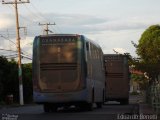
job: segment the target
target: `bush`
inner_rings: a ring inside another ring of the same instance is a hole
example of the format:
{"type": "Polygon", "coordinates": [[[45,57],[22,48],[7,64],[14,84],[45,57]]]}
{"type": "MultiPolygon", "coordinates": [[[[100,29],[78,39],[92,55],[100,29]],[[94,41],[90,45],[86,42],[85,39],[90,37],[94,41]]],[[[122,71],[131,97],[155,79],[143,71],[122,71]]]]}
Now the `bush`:
{"type": "MultiPolygon", "coordinates": [[[[18,70],[18,66],[17,62],[13,60],[9,61],[5,58],[4,57],[0,57],[0,101],[5,101],[6,96],[10,94],[13,94],[14,98],[14,102],[19,103],[19,87],[18,70]]],[[[22,76],[24,92],[24,102],[27,103],[32,102],[32,68],[31,64],[25,64],[23,65],[22,66],[22,76]]]]}

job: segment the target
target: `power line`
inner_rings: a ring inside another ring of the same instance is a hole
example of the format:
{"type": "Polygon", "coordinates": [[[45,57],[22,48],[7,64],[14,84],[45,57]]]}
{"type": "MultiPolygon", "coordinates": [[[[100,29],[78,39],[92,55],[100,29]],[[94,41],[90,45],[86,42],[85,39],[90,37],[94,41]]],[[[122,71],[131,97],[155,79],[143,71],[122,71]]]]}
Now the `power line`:
{"type": "Polygon", "coordinates": [[[0,47],[0,50],[6,51],[17,52],[17,51],[12,50],[2,49],[0,47]]]}
{"type": "Polygon", "coordinates": [[[28,59],[31,60],[32,60],[32,58],[27,56],[23,54],[22,55],[23,57],[28,59]]]}
{"type": "MultiPolygon", "coordinates": [[[[39,12],[37,8],[32,4],[31,3],[32,7],[33,8],[34,8],[36,12],[37,10],[37,13],[33,12],[32,10],[28,8],[29,7],[24,4],[25,7],[30,14],[31,16],[32,14],[32,18],[35,19],[36,16],[37,18],[37,20],[41,20],[48,21],[41,12],[39,12]]],[[[58,31],[56,29],[52,27],[53,30],[56,31],[58,31]]],[[[47,32],[49,32],[53,33],[52,32],[51,30],[49,31],[47,32]]],[[[46,30],[45,31],[46,33],[46,30]]]]}
{"type": "Polygon", "coordinates": [[[30,12],[30,13],[33,17],[31,18],[35,17],[33,18],[37,17],[39,21],[39,19],[45,19],[43,17],[39,16],[35,13],[30,10],[32,9],[30,9],[25,5],[24,5],[28,12],[30,12]]]}
{"type": "MultiPolygon", "coordinates": [[[[6,57],[7,59],[11,59],[18,58],[18,54],[15,54],[16,55],[3,56],[6,57]]],[[[32,58],[22,55],[21,54],[22,58],[24,58],[30,60],[32,60],[32,58]]]]}
{"type": "MultiPolygon", "coordinates": [[[[8,40],[15,45],[17,44],[11,40],[8,38],[7,38],[4,36],[0,34],[0,38],[1,37],[7,40],[8,40]]],[[[32,55],[27,52],[23,50],[20,50],[24,53],[27,53],[25,54],[32,55]]]]}
{"type": "Polygon", "coordinates": [[[39,16],[45,20],[47,22],[48,21],[44,16],[34,5],[34,4],[31,3],[31,5],[35,10],[35,12],[36,10],[38,15],[39,13],[39,16]]]}
{"type": "MultiPolygon", "coordinates": [[[[49,21],[49,20],[45,18],[43,14],[37,9],[33,3],[31,3],[31,5],[35,10],[35,12],[36,10],[38,15],[39,13],[39,16],[43,18],[46,22],[49,21]]],[[[56,26],[59,32],[61,32],[61,31],[57,24],[56,25],[56,26]]],[[[57,31],[56,30],[56,29],[51,26],[53,30],[57,31]]]]}
{"type": "Polygon", "coordinates": [[[7,38],[1,34],[0,33],[0,37],[4,38],[4,39],[8,40],[15,45],[17,44],[11,40],[8,38],[7,38]]]}
{"type": "MultiPolygon", "coordinates": [[[[0,50],[10,52],[17,52],[17,51],[5,49],[1,49],[0,47],[0,50]]],[[[22,55],[31,59],[31,57],[26,54],[22,52],[21,51],[21,55],[22,55]]],[[[18,55],[17,53],[16,55],[18,55]]],[[[5,56],[6,58],[6,55],[5,56]]],[[[13,56],[13,55],[12,54],[12,56],[13,56]]]]}

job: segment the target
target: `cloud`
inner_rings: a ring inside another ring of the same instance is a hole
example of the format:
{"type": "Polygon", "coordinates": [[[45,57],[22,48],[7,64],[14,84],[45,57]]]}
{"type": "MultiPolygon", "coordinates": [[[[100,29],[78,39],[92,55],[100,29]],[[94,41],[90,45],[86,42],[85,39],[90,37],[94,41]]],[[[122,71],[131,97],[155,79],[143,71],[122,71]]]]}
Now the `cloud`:
{"type": "Polygon", "coordinates": [[[96,42],[100,45],[102,49],[105,54],[112,54],[116,53],[112,50],[115,48],[121,48],[127,52],[127,53],[131,53],[131,55],[136,56],[135,52],[135,48],[131,43],[131,41],[134,41],[136,44],[137,42],[140,38],[141,34],[143,31],[143,29],[139,29],[141,30],[130,30],[114,31],[104,31],[100,33],[90,34],[85,34],[87,37],[96,42]]]}
{"type": "MultiPolygon", "coordinates": [[[[153,24],[157,24],[159,23],[159,19],[155,16],[149,17],[151,16],[129,16],[125,18],[121,17],[103,16],[104,17],[97,16],[78,14],[65,14],[51,13],[47,14],[44,14],[44,18],[42,20],[40,17],[39,19],[34,16],[29,14],[23,15],[24,18],[20,18],[20,25],[26,27],[27,27],[27,36],[28,36],[26,40],[23,40],[25,37],[22,29],[21,32],[21,47],[26,51],[31,54],[32,54],[32,46],[28,45],[33,41],[33,38],[37,35],[43,34],[42,30],[44,27],[38,25],[39,22],[43,23],[47,23],[43,20],[45,19],[49,20],[47,22],[54,23],[54,22],[58,25],[53,26],[49,26],[49,29],[56,33],[72,33],[83,34],[97,42],[99,43],[102,48],[105,54],[106,53],[114,53],[113,50],[115,47],[118,51],[123,52],[128,52],[132,54],[130,55],[135,55],[135,50],[131,43],[131,41],[137,42],[139,40],[140,36],[144,30],[148,27],[153,24]],[[23,19],[25,18],[29,18],[27,19],[23,19]]],[[[9,15],[11,14],[6,15],[0,14],[0,30],[9,29],[9,33],[11,29],[15,29],[15,23],[14,19],[15,19],[14,15],[9,15]]],[[[15,41],[15,31],[13,32],[14,36],[10,35],[10,39],[14,39],[15,41]]],[[[0,46],[6,48],[6,43],[2,43],[0,46]]]]}
{"type": "MultiPolygon", "coordinates": [[[[144,29],[150,26],[150,25],[159,23],[159,19],[155,16],[149,17],[151,16],[130,16],[123,18],[124,17],[103,16],[104,17],[88,15],[76,14],[57,14],[51,13],[45,15],[47,19],[48,19],[51,21],[55,21],[57,25],[59,25],[64,32],[68,32],[72,33],[76,32],[77,33],[92,33],[106,31],[114,31],[129,30],[133,30],[144,29]]],[[[56,26],[55,27],[56,29],[56,26]]]]}
{"type": "Polygon", "coordinates": [[[114,48],[112,49],[121,54],[127,53],[127,51],[123,48],[114,48]]]}
{"type": "MultiPolygon", "coordinates": [[[[9,58],[12,57],[16,57],[17,59],[16,55],[17,57],[17,50],[16,45],[10,42],[10,41],[6,39],[2,39],[0,42],[0,54],[1,56],[5,56],[9,58]]],[[[29,58],[32,58],[32,48],[33,38],[31,37],[27,37],[26,39],[22,39],[20,40],[21,44],[21,50],[22,54],[29,58]]],[[[32,61],[23,57],[22,62],[23,63],[27,63],[32,61]]],[[[16,43],[16,40],[14,39],[9,39],[12,41],[15,43],[16,43]]]]}
{"type": "Polygon", "coordinates": [[[2,30],[13,27],[14,25],[13,15],[9,14],[11,15],[7,14],[9,15],[4,14],[0,14],[0,30],[2,30]]]}
{"type": "MultiPolygon", "coordinates": [[[[159,23],[159,19],[153,16],[152,17],[146,16],[135,16],[123,18],[124,17],[113,17],[109,16],[103,17],[90,15],[80,14],[66,14],[50,13],[46,13],[45,15],[44,13],[44,18],[37,17],[32,15],[33,14],[26,14],[23,18],[21,14],[20,19],[20,26],[25,27],[27,27],[29,36],[34,36],[40,34],[42,34],[42,30],[45,26],[43,27],[38,25],[38,23],[48,23],[46,22],[54,23],[55,21],[56,25],[54,26],[49,26],[49,29],[56,33],[77,33],[84,34],[88,33],[93,34],[98,32],[99,33],[105,31],[114,31],[129,30],[133,30],[144,29],[150,26],[150,25],[159,23]]],[[[0,22],[1,27],[0,28],[1,30],[6,28],[7,29],[14,28],[15,24],[13,20],[14,19],[15,19],[13,15],[8,15],[10,14],[6,15],[1,15],[0,18],[1,21],[0,22]]]]}
{"type": "Polygon", "coordinates": [[[68,25],[85,25],[92,24],[90,25],[94,24],[101,23],[107,22],[106,21],[108,18],[94,16],[90,15],[80,14],[59,14],[52,13],[44,15],[49,19],[53,21],[57,21],[59,24],[68,25]]]}

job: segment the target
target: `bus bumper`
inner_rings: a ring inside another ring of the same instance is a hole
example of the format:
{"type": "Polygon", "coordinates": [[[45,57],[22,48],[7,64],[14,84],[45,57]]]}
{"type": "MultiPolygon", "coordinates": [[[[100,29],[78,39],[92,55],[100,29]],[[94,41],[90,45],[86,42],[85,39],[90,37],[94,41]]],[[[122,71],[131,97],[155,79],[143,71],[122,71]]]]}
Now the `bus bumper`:
{"type": "Polygon", "coordinates": [[[59,93],[47,93],[35,92],[34,90],[33,95],[34,102],[41,104],[46,103],[60,103],[75,102],[89,102],[88,97],[87,90],[83,90],[75,92],[59,93]]]}

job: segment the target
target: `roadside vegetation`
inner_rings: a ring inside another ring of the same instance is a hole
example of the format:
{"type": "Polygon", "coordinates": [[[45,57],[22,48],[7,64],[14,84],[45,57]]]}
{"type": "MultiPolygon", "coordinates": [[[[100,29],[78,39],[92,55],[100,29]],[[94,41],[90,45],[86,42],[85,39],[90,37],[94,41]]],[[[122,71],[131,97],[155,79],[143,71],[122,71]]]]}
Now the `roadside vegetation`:
{"type": "MultiPolygon", "coordinates": [[[[13,102],[15,103],[19,103],[19,89],[18,72],[18,67],[17,63],[14,59],[10,60],[7,60],[5,57],[1,56],[0,57],[0,103],[4,103],[3,104],[7,102],[7,95],[13,95],[13,102]]],[[[29,103],[32,102],[32,68],[31,63],[27,63],[29,64],[24,64],[22,65],[23,83],[24,97],[24,101],[25,103],[29,103]]]]}
{"type": "Polygon", "coordinates": [[[135,61],[136,68],[146,73],[146,77],[147,75],[150,82],[151,83],[158,81],[158,77],[160,74],[160,25],[153,25],[151,26],[145,30],[143,34],[142,34],[140,39],[139,42],[136,47],[136,51],[139,57],[140,57],[138,61],[136,63],[135,61]]]}

